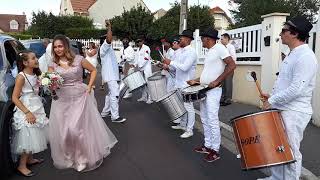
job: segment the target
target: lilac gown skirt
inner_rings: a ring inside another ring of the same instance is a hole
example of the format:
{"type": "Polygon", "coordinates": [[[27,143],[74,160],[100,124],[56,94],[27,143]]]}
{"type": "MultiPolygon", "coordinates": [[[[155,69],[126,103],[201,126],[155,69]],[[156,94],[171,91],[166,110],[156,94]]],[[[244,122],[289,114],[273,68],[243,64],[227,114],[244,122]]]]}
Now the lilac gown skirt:
{"type": "Polygon", "coordinates": [[[81,83],[76,83],[72,85],[61,87],[61,89],[57,90],[58,100],[53,100],[52,103],[50,115],[49,130],[49,135],[52,159],[53,159],[55,167],[60,169],[69,168],[73,168],[79,171],[90,171],[100,166],[106,156],[110,154],[110,149],[117,143],[117,139],[104,122],[97,108],[96,102],[93,93],[89,94],[86,93],[86,85],[81,83]]]}

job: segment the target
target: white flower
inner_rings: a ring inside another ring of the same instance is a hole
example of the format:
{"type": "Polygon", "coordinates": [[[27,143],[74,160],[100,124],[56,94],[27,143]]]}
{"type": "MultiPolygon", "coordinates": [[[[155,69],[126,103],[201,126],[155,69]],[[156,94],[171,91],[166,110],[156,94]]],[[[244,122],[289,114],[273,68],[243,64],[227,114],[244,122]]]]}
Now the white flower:
{"type": "Polygon", "coordinates": [[[45,86],[49,85],[50,81],[48,78],[44,78],[41,80],[41,84],[45,86]]]}

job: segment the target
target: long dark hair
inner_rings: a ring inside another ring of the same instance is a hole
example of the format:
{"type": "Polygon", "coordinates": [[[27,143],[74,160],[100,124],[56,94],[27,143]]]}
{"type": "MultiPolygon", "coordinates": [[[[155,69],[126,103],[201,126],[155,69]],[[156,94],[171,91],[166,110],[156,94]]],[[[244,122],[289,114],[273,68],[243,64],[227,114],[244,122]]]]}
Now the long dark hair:
{"type": "Polygon", "coordinates": [[[56,35],[53,40],[52,45],[52,51],[54,64],[55,62],[58,66],[60,64],[59,61],[60,61],[60,57],[54,52],[54,45],[55,41],[60,40],[64,46],[65,50],[64,49],[65,56],[68,61],[68,65],[71,66],[73,64],[75,56],[75,54],[71,51],[69,39],[64,35],[56,35]]]}
{"type": "MultiPolygon", "coordinates": [[[[30,53],[34,53],[33,51],[29,50],[22,50],[24,51],[20,51],[18,54],[17,58],[17,62],[18,72],[22,72],[25,68],[24,62],[27,61],[28,61],[29,55],[30,53]]],[[[34,68],[33,71],[33,73],[37,75],[37,76],[41,75],[41,72],[39,68],[34,68]]]]}

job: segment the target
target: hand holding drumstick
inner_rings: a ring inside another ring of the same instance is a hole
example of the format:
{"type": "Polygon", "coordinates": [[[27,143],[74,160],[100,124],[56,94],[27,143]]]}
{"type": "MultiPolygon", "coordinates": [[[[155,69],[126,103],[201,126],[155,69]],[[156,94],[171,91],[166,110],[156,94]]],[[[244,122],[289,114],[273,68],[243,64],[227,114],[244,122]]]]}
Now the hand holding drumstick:
{"type": "Polygon", "coordinates": [[[256,84],[256,86],[258,90],[260,95],[260,99],[263,103],[263,105],[262,109],[269,109],[271,108],[271,104],[268,101],[268,100],[270,96],[269,94],[263,93],[259,83],[257,80],[256,74],[253,70],[251,73],[251,75],[254,80],[256,84]]]}

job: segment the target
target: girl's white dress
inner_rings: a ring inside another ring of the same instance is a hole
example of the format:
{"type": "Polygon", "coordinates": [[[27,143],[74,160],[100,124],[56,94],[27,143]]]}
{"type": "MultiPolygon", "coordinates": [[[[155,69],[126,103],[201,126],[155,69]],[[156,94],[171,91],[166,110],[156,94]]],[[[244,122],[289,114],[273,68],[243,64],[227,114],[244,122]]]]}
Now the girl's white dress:
{"type": "Polygon", "coordinates": [[[43,151],[47,148],[47,128],[49,120],[46,116],[42,102],[41,98],[38,94],[39,90],[39,86],[38,79],[36,75],[30,75],[19,72],[20,75],[24,76],[25,80],[24,85],[22,89],[20,100],[28,110],[30,110],[36,118],[36,123],[32,124],[28,123],[26,119],[26,115],[20,109],[16,107],[14,108],[13,123],[13,130],[12,151],[14,154],[31,153],[37,153],[43,151]]]}

